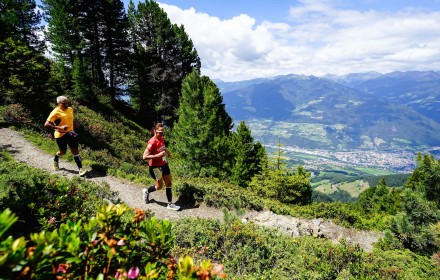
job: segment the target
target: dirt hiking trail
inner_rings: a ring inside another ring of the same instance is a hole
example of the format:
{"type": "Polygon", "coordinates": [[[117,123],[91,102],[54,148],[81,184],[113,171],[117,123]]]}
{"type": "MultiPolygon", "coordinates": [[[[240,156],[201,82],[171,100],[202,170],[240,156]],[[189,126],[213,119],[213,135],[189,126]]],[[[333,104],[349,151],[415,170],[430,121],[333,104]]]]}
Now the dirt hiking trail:
{"type": "MultiPolygon", "coordinates": [[[[344,238],[351,244],[358,244],[367,251],[372,251],[372,244],[376,242],[383,234],[377,232],[361,231],[341,227],[330,221],[319,219],[303,219],[287,216],[277,215],[269,211],[256,212],[254,211],[248,211],[241,217],[244,222],[248,222],[252,221],[256,224],[279,229],[283,233],[293,236],[301,236],[308,235],[331,239],[333,243],[338,243],[339,239],[344,238]]],[[[92,181],[100,184],[105,183],[109,185],[111,190],[117,192],[120,199],[128,206],[133,208],[146,209],[151,210],[158,219],[165,219],[174,220],[189,217],[196,217],[210,219],[223,219],[223,210],[214,208],[203,205],[192,207],[179,203],[178,198],[173,198],[177,205],[181,206],[181,211],[174,211],[166,209],[166,198],[164,189],[150,194],[151,203],[145,204],[142,198],[142,190],[145,186],[141,184],[137,184],[110,176],[96,177],[89,173],[86,180],[92,181]]],[[[53,155],[44,152],[25,139],[20,132],[7,128],[0,128],[0,149],[4,150],[10,153],[18,162],[22,162],[39,169],[68,178],[72,178],[78,174],[76,164],[60,160],[60,171],[53,171],[52,166],[52,161],[53,155]]]]}

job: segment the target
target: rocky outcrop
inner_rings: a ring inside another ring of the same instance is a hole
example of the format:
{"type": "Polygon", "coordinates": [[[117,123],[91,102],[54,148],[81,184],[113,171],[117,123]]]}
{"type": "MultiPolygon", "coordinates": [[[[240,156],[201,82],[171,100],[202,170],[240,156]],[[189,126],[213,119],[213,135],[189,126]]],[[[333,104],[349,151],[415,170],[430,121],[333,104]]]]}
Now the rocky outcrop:
{"type": "Polygon", "coordinates": [[[349,244],[353,245],[357,244],[366,251],[372,251],[374,242],[375,244],[384,234],[377,232],[356,230],[352,228],[345,228],[335,224],[331,221],[322,219],[306,219],[280,215],[275,214],[269,211],[265,211],[246,215],[243,219],[244,222],[248,222],[252,221],[256,224],[267,227],[276,228],[282,232],[291,236],[313,236],[319,238],[325,238],[330,240],[337,245],[341,239],[345,239],[349,244]]]}

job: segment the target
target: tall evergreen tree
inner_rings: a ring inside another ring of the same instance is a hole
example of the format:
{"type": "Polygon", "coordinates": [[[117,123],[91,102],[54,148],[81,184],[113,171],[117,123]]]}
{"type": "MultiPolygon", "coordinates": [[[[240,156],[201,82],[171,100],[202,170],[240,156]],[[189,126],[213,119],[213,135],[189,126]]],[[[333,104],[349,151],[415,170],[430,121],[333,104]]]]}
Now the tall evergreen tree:
{"type": "Polygon", "coordinates": [[[129,42],[127,36],[128,21],[125,13],[123,1],[119,0],[86,0],[85,5],[86,15],[84,19],[84,36],[88,43],[86,47],[85,52],[90,62],[90,67],[92,80],[95,87],[104,91],[113,98],[116,98],[118,92],[126,81],[125,77],[129,51],[129,42]]]}
{"type": "Polygon", "coordinates": [[[228,135],[232,126],[232,120],[226,111],[223,103],[223,99],[216,85],[207,76],[201,76],[197,71],[193,71],[182,83],[182,96],[178,114],[179,118],[174,127],[173,132],[174,149],[182,158],[187,165],[187,170],[195,176],[225,176],[228,174],[226,165],[229,161],[228,157],[229,151],[227,140],[228,135]]]}
{"type": "Polygon", "coordinates": [[[41,18],[40,12],[36,12],[36,5],[35,0],[2,0],[0,3],[0,41],[3,41],[7,38],[11,38],[17,41],[27,42],[28,45],[41,52],[44,42],[38,38],[37,32],[41,29],[39,25],[41,18]]]}
{"type": "Polygon", "coordinates": [[[127,60],[129,52],[129,43],[127,37],[127,19],[122,0],[100,0],[96,1],[86,0],[71,1],[67,0],[42,0],[45,18],[48,23],[47,37],[53,45],[52,49],[66,79],[72,87],[72,91],[77,97],[86,101],[92,101],[97,97],[93,94],[97,92],[106,94],[114,99],[126,83],[125,76],[127,69],[127,60]]]}
{"type": "Polygon", "coordinates": [[[262,165],[267,162],[265,149],[259,142],[254,144],[254,139],[251,135],[251,131],[246,125],[244,121],[241,121],[237,128],[237,131],[231,135],[231,146],[233,155],[233,159],[231,173],[231,181],[240,186],[245,187],[251,181],[252,177],[262,170],[262,165]]]}
{"type": "MultiPolygon", "coordinates": [[[[64,76],[66,88],[63,90],[70,90],[74,84],[72,78],[74,65],[81,66],[81,69],[75,69],[76,72],[81,72],[83,76],[89,74],[84,62],[84,55],[86,43],[84,36],[84,21],[85,13],[83,0],[74,1],[66,0],[42,0],[42,7],[44,11],[44,18],[47,23],[47,30],[46,35],[52,46],[51,47],[53,54],[58,65],[57,67],[64,76]]],[[[90,88],[92,85],[81,85],[90,88]]],[[[76,96],[83,99],[87,96],[76,96]]],[[[77,87],[76,92],[82,92],[77,87]]]]}
{"type": "Polygon", "coordinates": [[[45,93],[45,84],[49,76],[49,64],[42,54],[43,48],[43,42],[38,37],[40,15],[35,10],[36,5],[34,0],[6,0],[0,2],[0,103],[23,103],[30,109],[43,103],[48,99],[45,93]]]}
{"type": "Polygon", "coordinates": [[[130,91],[134,105],[142,119],[144,124],[148,124],[156,120],[166,119],[171,126],[176,119],[176,112],[179,105],[179,98],[181,94],[181,85],[183,78],[191,72],[193,68],[200,71],[200,60],[194,47],[182,27],[178,27],[170,22],[165,12],[153,1],[147,1],[143,3],[138,3],[137,10],[131,1],[128,13],[130,25],[130,39],[133,43],[133,54],[130,65],[133,70],[131,74],[130,91]]]}

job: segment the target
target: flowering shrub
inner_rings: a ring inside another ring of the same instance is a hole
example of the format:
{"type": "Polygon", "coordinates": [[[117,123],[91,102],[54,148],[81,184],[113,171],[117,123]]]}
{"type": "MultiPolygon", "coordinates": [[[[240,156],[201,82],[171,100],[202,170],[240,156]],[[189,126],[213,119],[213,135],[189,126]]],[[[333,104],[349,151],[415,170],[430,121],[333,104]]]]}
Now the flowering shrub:
{"type": "Polygon", "coordinates": [[[24,108],[21,104],[15,103],[17,104],[11,104],[5,107],[2,113],[2,116],[4,120],[14,125],[21,126],[31,123],[31,115],[29,111],[24,108]]]}
{"type": "Polygon", "coordinates": [[[94,217],[87,221],[81,220],[75,223],[70,220],[51,232],[47,231],[30,234],[30,241],[22,237],[14,240],[13,236],[6,237],[5,233],[17,220],[16,216],[7,209],[0,213],[0,268],[2,272],[1,279],[145,279],[213,279],[226,278],[221,266],[213,267],[209,261],[202,261],[200,265],[195,265],[192,259],[188,257],[177,260],[169,254],[173,241],[170,222],[166,220],[159,221],[155,217],[146,219],[143,210],[132,210],[124,205],[109,205],[101,208],[94,217]]]}
{"type": "Polygon", "coordinates": [[[18,217],[18,222],[12,226],[11,232],[15,237],[26,236],[30,233],[42,230],[52,230],[68,220],[77,221],[82,217],[88,217],[95,214],[97,208],[105,204],[104,199],[116,202],[117,198],[114,192],[111,191],[108,185],[98,185],[92,182],[81,180],[78,176],[72,180],[51,175],[47,172],[30,167],[23,163],[19,163],[8,159],[5,153],[0,153],[0,205],[2,205],[2,210],[8,208],[18,217]]]}

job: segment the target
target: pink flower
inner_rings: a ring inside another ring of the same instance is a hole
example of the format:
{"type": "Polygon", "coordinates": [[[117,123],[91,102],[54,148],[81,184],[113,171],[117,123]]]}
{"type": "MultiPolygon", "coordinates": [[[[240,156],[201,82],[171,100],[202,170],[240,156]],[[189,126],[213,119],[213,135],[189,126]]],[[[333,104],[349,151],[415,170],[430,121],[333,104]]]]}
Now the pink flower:
{"type": "Polygon", "coordinates": [[[56,218],[52,216],[49,220],[49,224],[51,225],[55,222],[56,218]]]}
{"type": "Polygon", "coordinates": [[[134,279],[138,277],[139,275],[139,269],[138,267],[134,268],[132,268],[134,267],[130,268],[127,275],[129,279],[134,279]]]}
{"type": "Polygon", "coordinates": [[[122,273],[118,270],[115,275],[115,278],[119,280],[125,279],[124,278],[126,275],[125,271],[124,273],[122,273]]]}
{"type": "Polygon", "coordinates": [[[120,239],[117,243],[118,246],[122,246],[126,244],[125,243],[124,239],[120,239]]]}
{"type": "Polygon", "coordinates": [[[223,265],[221,264],[217,265],[215,268],[214,266],[213,273],[215,275],[216,275],[220,274],[223,269],[223,265]]]}
{"type": "Polygon", "coordinates": [[[67,265],[65,264],[59,264],[57,271],[57,273],[59,272],[66,273],[67,271],[67,265]]]}

